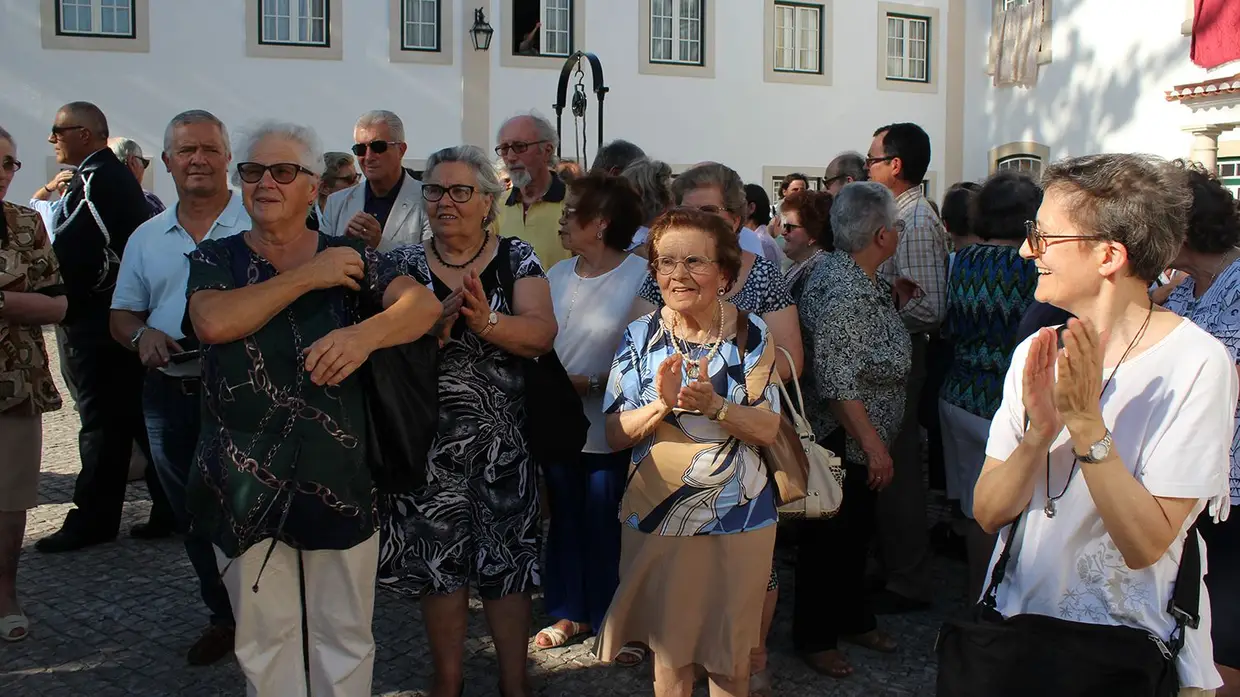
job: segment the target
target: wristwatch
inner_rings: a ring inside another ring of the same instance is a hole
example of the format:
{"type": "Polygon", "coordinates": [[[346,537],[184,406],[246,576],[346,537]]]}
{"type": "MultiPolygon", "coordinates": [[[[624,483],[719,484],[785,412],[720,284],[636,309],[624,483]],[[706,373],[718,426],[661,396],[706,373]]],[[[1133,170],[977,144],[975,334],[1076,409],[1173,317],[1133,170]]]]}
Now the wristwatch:
{"type": "Polygon", "coordinates": [[[600,380],[598,375],[589,375],[587,378],[587,385],[588,383],[587,391],[588,395],[594,395],[601,392],[600,380]]]}
{"type": "Polygon", "coordinates": [[[1085,454],[1074,453],[1081,463],[1097,463],[1105,460],[1110,457],[1112,450],[1113,443],[1112,436],[1109,430],[1106,430],[1102,438],[1090,446],[1085,454]]]}
{"type": "Polygon", "coordinates": [[[148,326],[144,325],[137,330],[136,330],[130,338],[130,347],[136,350],[138,348],[138,344],[141,338],[149,328],[148,326]]]}
{"type": "Polygon", "coordinates": [[[711,420],[717,422],[722,422],[726,420],[730,400],[724,399],[720,408],[710,419],[711,420]]]}
{"type": "Polygon", "coordinates": [[[500,319],[496,312],[492,311],[488,317],[487,325],[479,333],[479,337],[484,337],[491,332],[500,319]]]}

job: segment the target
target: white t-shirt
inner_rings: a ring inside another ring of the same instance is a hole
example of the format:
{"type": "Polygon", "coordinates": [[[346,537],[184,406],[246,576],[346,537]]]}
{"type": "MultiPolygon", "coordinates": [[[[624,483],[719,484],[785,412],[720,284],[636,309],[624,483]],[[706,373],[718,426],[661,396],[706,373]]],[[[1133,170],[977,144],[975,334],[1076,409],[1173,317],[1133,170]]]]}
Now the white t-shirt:
{"type": "MultiPolygon", "coordinates": [[[[1030,613],[1095,624],[1122,625],[1146,629],[1167,641],[1176,623],[1165,610],[1171,596],[1187,530],[1207,504],[1228,506],[1229,453],[1238,392],[1237,372],[1225,346],[1190,321],[1184,321],[1154,346],[1122,364],[1102,399],[1102,415],[1112,433],[1116,451],[1131,473],[1155,496],[1202,499],[1185,521],[1184,528],[1161,559],[1147,569],[1129,569],[1105,528],[1079,467],[1051,519],[1042,512],[1048,495],[1044,468],[1034,476],[1034,491],[1012,551],[1015,559],[997,593],[997,609],[1005,616],[1030,613]]],[[[1024,419],[1021,382],[1032,336],[1017,347],[1005,380],[1002,403],[992,422],[986,453],[991,458],[1008,459],[1024,435],[1024,419]]],[[[1199,629],[1187,629],[1186,643],[1178,658],[1181,686],[1213,689],[1223,685],[1212,659],[1210,597],[1201,583],[1199,629]]],[[[1056,496],[1064,489],[1074,458],[1066,428],[1055,440],[1050,453],[1050,491],[1056,496]]],[[[990,563],[994,565],[1012,528],[1002,530],[990,563]]],[[[1205,544],[1201,543],[1203,576],[1206,571],[1205,544]]]]}
{"type": "MultiPolygon", "coordinates": [[[[559,331],[555,341],[555,350],[568,373],[576,375],[598,375],[603,388],[628,321],[628,314],[647,271],[647,260],[631,254],[616,268],[598,277],[582,279],[575,271],[577,257],[558,262],[547,272],[559,331]]],[[[583,397],[583,405],[591,424],[584,452],[599,454],[613,452],[606,440],[601,395],[583,397]]]]}

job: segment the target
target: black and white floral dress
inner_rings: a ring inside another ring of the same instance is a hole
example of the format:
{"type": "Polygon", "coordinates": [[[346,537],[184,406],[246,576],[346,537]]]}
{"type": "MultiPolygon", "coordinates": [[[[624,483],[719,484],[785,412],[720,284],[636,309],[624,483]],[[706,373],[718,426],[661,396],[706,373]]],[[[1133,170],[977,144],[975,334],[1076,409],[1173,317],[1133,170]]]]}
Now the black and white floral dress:
{"type": "MultiPolygon", "coordinates": [[[[439,352],[439,427],[428,457],[428,486],[416,494],[387,497],[381,519],[380,582],[389,588],[409,595],[450,594],[475,580],[481,597],[488,600],[527,590],[539,583],[539,501],[535,466],[525,441],[525,390],[521,359],[465,329],[463,317],[453,329],[453,340],[439,352]]],[[[511,314],[512,301],[500,286],[499,264],[509,263],[514,279],[546,277],[532,246],[514,237],[500,251],[480,275],[493,311],[511,314]]],[[[430,287],[442,301],[452,290],[431,273],[423,244],[395,249],[387,255],[395,272],[412,277],[430,287]]]]}

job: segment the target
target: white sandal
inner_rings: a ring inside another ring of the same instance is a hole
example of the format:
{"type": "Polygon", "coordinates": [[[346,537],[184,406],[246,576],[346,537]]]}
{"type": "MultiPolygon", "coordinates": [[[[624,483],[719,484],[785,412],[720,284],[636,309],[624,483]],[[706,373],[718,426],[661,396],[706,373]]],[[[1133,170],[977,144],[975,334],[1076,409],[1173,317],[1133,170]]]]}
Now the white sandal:
{"type": "Polygon", "coordinates": [[[0,617],[0,639],[9,642],[16,642],[24,640],[29,636],[29,620],[27,616],[21,613],[14,615],[0,617]],[[19,629],[23,630],[22,634],[18,636],[12,636],[12,632],[19,629]]]}
{"type": "Polygon", "coordinates": [[[564,646],[571,640],[587,632],[580,623],[568,621],[573,633],[571,635],[565,632],[554,624],[539,631],[535,636],[534,645],[537,650],[545,650],[557,648],[564,646]],[[544,646],[538,642],[538,637],[545,636],[551,640],[551,644],[544,646]]]}

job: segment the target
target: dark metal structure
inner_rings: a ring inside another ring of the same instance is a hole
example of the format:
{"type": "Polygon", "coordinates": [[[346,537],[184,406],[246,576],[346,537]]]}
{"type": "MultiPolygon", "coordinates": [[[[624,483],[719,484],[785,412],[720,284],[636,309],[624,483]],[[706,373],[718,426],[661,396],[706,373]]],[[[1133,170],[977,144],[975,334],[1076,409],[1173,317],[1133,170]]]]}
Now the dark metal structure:
{"type": "Polygon", "coordinates": [[[562,113],[567,103],[569,82],[575,73],[576,81],[573,91],[571,107],[576,132],[575,148],[580,137],[579,163],[583,169],[588,169],[586,158],[586,135],[583,128],[576,128],[579,121],[583,127],[588,105],[588,98],[584,84],[585,74],[581,63],[588,62],[591,70],[592,88],[598,103],[597,132],[596,148],[603,143],[604,124],[603,111],[604,99],[609,89],[605,86],[601,62],[593,53],[577,51],[566,59],[560,75],[557,90],[557,100],[553,107],[556,113],[556,128],[560,143],[557,149],[557,157],[562,157],[562,113]]]}

